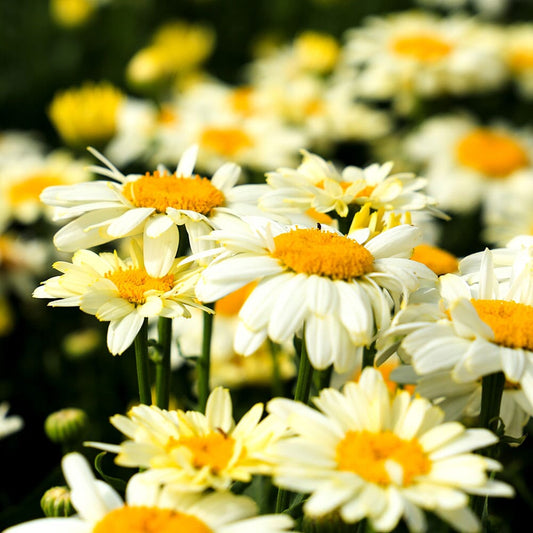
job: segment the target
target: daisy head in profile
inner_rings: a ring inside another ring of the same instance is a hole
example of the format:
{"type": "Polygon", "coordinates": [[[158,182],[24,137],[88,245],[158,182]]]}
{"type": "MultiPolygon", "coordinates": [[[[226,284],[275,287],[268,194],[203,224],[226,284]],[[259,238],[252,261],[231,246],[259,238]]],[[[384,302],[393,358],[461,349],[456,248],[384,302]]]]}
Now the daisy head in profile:
{"type": "Polygon", "coordinates": [[[228,490],[234,481],[250,482],[253,474],[270,474],[272,470],[272,445],[285,434],[285,426],[275,417],[262,418],[264,409],[261,403],[255,404],[236,424],[233,415],[233,408],[229,390],[217,386],[212,392],[207,401],[205,414],[196,411],[164,410],[155,406],[139,405],[132,408],[127,415],[116,415],[111,418],[111,423],[129,439],[120,444],[87,443],[92,446],[117,454],[116,463],[126,467],[138,467],[145,470],[138,475],[148,483],[178,491],[199,493],[207,489],[228,490]]]}
{"type": "Polygon", "coordinates": [[[184,225],[188,233],[192,251],[199,251],[200,247],[208,245],[197,238],[217,226],[216,218],[228,211],[250,213],[262,188],[257,189],[246,184],[235,188],[241,169],[233,163],[224,163],[213,175],[211,179],[193,173],[199,147],[194,145],[185,150],[174,173],[162,167],[150,173],[124,175],[108,160],[94,149],[90,152],[104,163],[105,167],[95,166],[90,168],[96,173],[110,179],[95,181],[78,185],[49,187],[42,192],[41,199],[44,203],[56,207],[55,220],[70,220],[67,224],[55,234],[54,243],[59,250],[74,252],[81,248],[90,248],[120,238],[134,236],[143,236],[144,263],[149,274],[156,277],[166,275],[176,256],[180,239],[178,225],[184,225]]]}
{"type": "Polygon", "coordinates": [[[497,437],[486,429],[468,429],[457,422],[443,423],[444,412],[421,397],[411,398],[409,392],[400,390],[392,397],[382,376],[376,369],[367,366],[358,382],[347,383],[341,392],[330,388],[323,389],[314,401],[316,409],[292,400],[277,398],[270,401],[267,407],[270,412],[285,421],[293,435],[277,444],[278,456],[274,477],[275,484],[286,489],[310,494],[303,507],[305,516],[318,519],[336,511],[344,523],[352,524],[367,518],[375,531],[392,531],[403,517],[410,531],[425,531],[427,523],[423,510],[429,510],[459,531],[477,531],[480,525],[477,518],[468,506],[469,494],[497,496],[513,496],[513,489],[506,484],[492,479],[490,472],[501,470],[501,464],[471,451],[497,442],[497,437]]]}
{"type": "Polygon", "coordinates": [[[101,321],[109,322],[107,337],[107,346],[112,355],[121,354],[131,345],[146,319],[152,317],[162,317],[173,318],[190,316],[189,307],[202,307],[194,295],[194,287],[200,271],[198,267],[190,265],[180,266],[179,259],[174,260],[165,276],[152,276],[147,272],[143,259],[142,248],[132,240],[129,257],[121,259],[116,252],[98,254],[88,250],[80,250],[75,253],[71,262],[57,261],[53,266],[62,274],[47,280],[33,292],[33,297],[52,299],[49,305],[53,307],[78,307],[84,312],[94,315],[101,321]]]}
{"type": "Polygon", "coordinates": [[[303,335],[311,365],[321,370],[333,364],[337,371],[351,371],[359,366],[364,347],[372,343],[376,330],[388,326],[392,313],[423,280],[431,282],[436,276],[425,266],[408,258],[421,237],[417,227],[405,224],[374,232],[367,227],[358,229],[346,235],[326,226],[315,227],[287,226],[259,217],[247,217],[213,232],[210,237],[220,244],[220,253],[202,273],[196,288],[199,299],[203,302],[215,301],[254,280],[259,280],[239,312],[239,323],[234,340],[236,352],[250,355],[268,338],[278,343],[290,341],[297,335],[303,335]]]}
{"type": "Polygon", "coordinates": [[[8,528],[5,533],[36,533],[49,532],[109,533],[119,531],[142,531],[146,533],[155,533],[163,531],[182,531],[190,533],[245,533],[251,531],[259,533],[275,533],[291,530],[292,520],[286,515],[269,515],[257,516],[257,506],[248,496],[237,496],[227,492],[212,493],[208,495],[172,493],[153,484],[146,484],[138,475],[134,475],[127,484],[124,502],[119,494],[108,484],[95,478],[86,459],[80,453],[70,453],[63,457],[62,464],[64,476],[70,488],[70,498],[76,514],[66,517],[53,517],[37,519],[8,528]]]}

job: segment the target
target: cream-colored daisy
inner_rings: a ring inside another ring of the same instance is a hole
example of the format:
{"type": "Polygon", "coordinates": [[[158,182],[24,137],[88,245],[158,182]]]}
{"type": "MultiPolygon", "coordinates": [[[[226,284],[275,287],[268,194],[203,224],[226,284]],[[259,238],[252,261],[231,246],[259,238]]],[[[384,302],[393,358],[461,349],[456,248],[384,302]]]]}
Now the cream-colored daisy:
{"type": "Polygon", "coordinates": [[[234,481],[249,482],[254,474],[270,474],[272,470],[271,448],[284,435],[285,427],[274,416],[262,419],[263,405],[257,402],[235,425],[231,398],[228,390],[218,386],[209,394],[205,415],[196,411],[164,410],[154,406],[139,405],[132,408],[127,416],[114,415],[110,422],[130,439],[119,445],[99,443],[88,443],[93,446],[117,454],[116,463],[123,466],[146,468],[139,476],[149,483],[161,485],[180,492],[201,492],[209,488],[226,491],[234,481]]]}
{"type": "Polygon", "coordinates": [[[202,307],[194,296],[194,285],[198,278],[199,268],[179,265],[179,259],[175,259],[165,276],[154,277],[147,272],[143,263],[142,250],[133,242],[131,248],[131,256],[122,260],[117,253],[103,253],[97,254],[88,250],[80,250],[73,255],[72,263],[59,261],[54,264],[54,268],[63,274],[49,279],[34,291],[33,297],[54,299],[48,304],[53,307],[79,307],[84,312],[95,315],[99,320],[109,322],[107,337],[108,350],[114,355],[122,354],[132,343],[147,318],[160,316],[170,318],[191,316],[188,307],[202,307]]]}
{"type": "Polygon", "coordinates": [[[257,505],[247,496],[236,496],[228,492],[204,495],[172,493],[153,484],[146,484],[139,475],[135,475],[128,481],[124,503],[119,494],[108,484],[95,478],[86,459],[79,453],[69,453],[62,460],[63,473],[70,488],[70,497],[77,514],[69,517],[46,518],[34,520],[8,528],[5,532],[14,533],[106,533],[113,531],[142,531],[148,533],[167,531],[183,531],[189,533],[248,533],[253,530],[259,533],[275,533],[291,530],[292,520],[286,515],[271,515],[257,516],[257,505]]]}
{"type": "Polygon", "coordinates": [[[526,129],[520,130],[495,122],[489,125],[482,125],[473,117],[466,115],[449,115],[430,118],[415,131],[407,137],[405,147],[410,157],[421,165],[421,170],[428,180],[427,190],[438,202],[442,209],[463,213],[485,206],[488,197],[493,196],[504,198],[510,188],[533,186],[533,135],[526,129]]]}
{"type": "Polygon", "coordinates": [[[92,178],[92,174],[86,169],[86,161],[75,160],[67,151],[57,150],[42,156],[36,152],[29,154],[21,154],[17,157],[8,157],[4,164],[0,163],[0,195],[2,199],[3,213],[0,217],[26,224],[31,224],[37,221],[43,214],[47,219],[52,219],[52,209],[44,205],[40,200],[40,195],[44,189],[50,186],[63,186],[87,182],[92,178]]]}
{"type": "MultiPolygon", "coordinates": [[[[294,362],[294,348],[292,342],[286,343],[282,346],[274,346],[266,341],[252,355],[245,357],[235,352],[233,344],[238,322],[238,314],[247,297],[253,289],[253,285],[248,285],[218,300],[214,305],[215,317],[213,325],[211,345],[210,376],[211,387],[224,386],[233,389],[241,387],[271,386],[276,372],[279,379],[286,380],[293,377],[296,370],[294,362]]],[[[172,343],[172,363],[175,368],[184,362],[183,358],[196,357],[202,352],[204,314],[198,310],[191,310],[191,319],[175,321],[173,331],[176,340],[172,343]]]]}
{"type": "Polygon", "coordinates": [[[511,76],[517,85],[522,96],[528,99],[533,98],[533,24],[524,22],[519,24],[510,25],[505,32],[505,41],[504,52],[506,61],[511,72],[511,76]]]}
{"type": "MultiPolygon", "coordinates": [[[[515,252],[515,266],[497,269],[493,266],[491,253],[488,249],[481,255],[481,270],[462,276],[450,274],[439,277],[440,294],[434,295],[434,303],[428,302],[406,307],[397,317],[397,321],[389,331],[383,332],[383,338],[378,343],[378,361],[384,360],[391,347],[398,348],[401,358],[411,364],[418,375],[422,376],[439,372],[450,371],[452,379],[459,383],[475,383],[484,376],[500,372],[505,375],[506,388],[522,392],[523,400],[516,401],[533,416],[533,334],[530,327],[533,311],[531,261],[524,262],[523,257],[515,252]]],[[[463,260],[469,266],[477,262],[476,258],[463,260]]]]}
{"type": "Polygon", "coordinates": [[[9,408],[9,404],[6,402],[2,402],[0,405],[0,439],[20,430],[24,424],[22,418],[16,415],[7,415],[9,408]]]}
{"type": "Polygon", "coordinates": [[[333,229],[286,226],[260,217],[249,217],[213,232],[210,237],[220,243],[222,253],[212,261],[202,273],[196,293],[202,302],[214,301],[252,281],[260,280],[241,309],[234,343],[236,351],[245,355],[253,353],[268,337],[276,343],[286,343],[305,330],[305,340],[311,364],[318,369],[326,368],[333,363],[337,371],[342,372],[355,369],[360,363],[363,349],[372,343],[376,330],[388,326],[393,312],[423,280],[432,280],[435,276],[426,266],[408,259],[420,236],[419,229],[409,225],[400,225],[371,236],[369,228],[363,228],[345,236],[333,229]]]}
{"type": "Polygon", "coordinates": [[[473,18],[458,15],[443,17],[420,11],[409,11],[371,18],[361,27],[347,31],[344,49],[344,62],[354,70],[353,75],[356,79],[361,95],[373,99],[392,99],[400,112],[410,112],[417,98],[430,98],[442,95],[460,95],[487,91],[501,86],[506,79],[507,72],[502,55],[502,35],[496,28],[484,24],[473,18]],[[480,64],[484,65],[483,69],[478,68],[480,64]]]}
{"type": "Polygon", "coordinates": [[[207,241],[197,240],[199,236],[209,233],[217,224],[217,220],[227,213],[248,214],[254,211],[258,196],[264,191],[261,186],[245,185],[234,187],[239,177],[240,168],[232,163],[223,164],[210,179],[193,174],[198,148],[193,145],[184,152],[174,173],[170,173],[164,168],[142,175],[124,175],[110,162],[95,150],[91,152],[108,167],[91,167],[95,172],[111,179],[72,186],[48,187],[40,197],[46,204],[58,207],[55,219],[60,220],[74,219],[56,233],[54,241],[57,248],[64,251],[75,251],[81,248],[88,248],[123,237],[143,235],[144,263],[149,274],[155,278],[166,275],[175,258],[179,243],[178,225],[185,225],[192,250],[196,252],[210,245],[207,241]]]}
{"type": "Polygon", "coordinates": [[[436,202],[422,191],[426,184],[426,180],[407,172],[392,174],[393,162],[382,164],[375,163],[365,168],[350,166],[340,170],[332,163],[315,154],[302,150],[302,163],[296,168],[280,168],[276,171],[267,173],[267,182],[271,190],[260,198],[260,204],[264,209],[282,212],[301,212],[311,208],[320,213],[336,212],[340,217],[346,217],[351,205],[362,206],[367,203],[372,209],[396,210],[401,212],[426,209],[438,212],[435,208],[436,202]]]}
{"type": "Polygon", "coordinates": [[[278,443],[278,461],[273,482],[281,487],[297,492],[311,493],[304,505],[304,513],[309,516],[320,517],[337,509],[344,523],[353,523],[367,518],[375,531],[392,531],[403,516],[410,531],[424,531],[426,527],[423,509],[431,511],[460,531],[476,531],[479,527],[478,519],[468,507],[468,495],[513,496],[512,487],[490,479],[490,471],[502,469],[498,462],[470,452],[497,442],[497,437],[486,429],[468,429],[456,422],[443,423],[444,412],[423,398],[411,398],[407,391],[399,391],[392,397],[378,370],[368,367],[363,372],[359,382],[346,384],[341,393],[335,389],[323,389],[314,401],[318,411],[299,402],[285,399],[274,399],[269,402],[268,410],[285,421],[295,435],[278,443]]]}

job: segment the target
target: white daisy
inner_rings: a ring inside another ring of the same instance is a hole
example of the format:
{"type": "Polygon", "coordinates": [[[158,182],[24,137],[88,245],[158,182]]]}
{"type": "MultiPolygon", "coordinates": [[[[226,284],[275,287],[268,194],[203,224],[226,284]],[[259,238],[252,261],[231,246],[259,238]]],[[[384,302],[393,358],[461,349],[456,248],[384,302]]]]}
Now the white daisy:
{"type": "Polygon", "coordinates": [[[525,22],[508,26],[505,35],[504,55],[513,79],[517,85],[520,93],[524,98],[529,99],[533,98],[533,24],[525,22]]]}
{"type": "Polygon", "coordinates": [[[504,198],[508,190],[525,186],[529,188],[533,187],[533,136],[529,130],[518,130],[496,122],[486,126],[481,125],[476,119],[467,115],[448,115],[430,118],[411,134],[407,137],[405,146],[408,154],[413,160],[421,164],[422,171],[428,180],[427,190],[438,202],[441,208],[461,213],[468,212],[485,205],[490,196],[504,198]]]}
{"type": "Polygon", "coordinates": [[[407,391],[400,391],[392,398],[380,373],[375,369],[366,367],[358,383],[348,383],[341,392],[334,389],[323,389],[314,401],[318,411],[299,402],[285,399],[274,399],[269,402],[268,410],[284,420],[295,435],[278,443],[278,462],[273,482],[279,486],[296,492],[311,493],[304,505],[304,513],[309,516],[320,517],[337,510],[345,523],[353,523],[367,518],[375,531],[392,531],[403,516],[410,531],[425,531],[426,522],[422,509],[431,511],[460,531],[476,531],[479,527],[478,519],[468,507],[468,495],[513,496],[511,486],[490,479],[489,471],[500,470],[502,465],[493,460],[470,452],[497,442],[497,437],[486,429],[468,429],[456,422],[442,423],[444,413],[424,398],[411,398],[407,391]]]}
{"type": "Polygon", "coordinates": [[[3,438],[13,433],[18,431],[22,428],[24,424],[22,418],[18,416],[14,415],[8,416],[9,404],[6,402],[2,402],[0,405],[0,438],[3,438]]]}
{"type": "Polygon", "coordinates": [[[196,411],[164,410],[155,406],[139,405],[132,408],[127,416],[116,415],[111,418],[111,423],[129,438],[121,444],[87,443],[92,446],[117,454],[116,463],[123,466],[146,468],[139,476],[145,481],[157,485],[163,485],[179,492],[201,492],[209,488],[226,491],[234,481],[250,482],[253,474],[270,474],[272,470],[271,449],[273,444],[284,435],[285,428],[275,417],[268,417],[262,420],[263,404],[256,404],[235,424],[232,414],[232,403],[228,389],[217,387],[209,394],[205,415],[196,411]]]}
{"type": "Polygon", "coordinates": [[[108,167],[91,167],[94,171],[115,181],[102,180],[73,186],[48,187],[41,195],[42,201],[49,205],[60,207],[55,215],[57,220],[74,219],[56,233],[54,242],[58,249],[65,251],[75,251],[81,248],[89,248],[118,238],[143,234],[144,263],[149,274],[155,278],[166,275],[175,258],[179,242],[179,233],[177,225],[185,225],[193,251],[198,251],[208,244],[197,240],[199,236],[207,233],[217,225],[217,219],[229,211],[239,213],[249,213],[254,210],[257,198],[263,192],[260,186],[235,186],[241,169],[233,163],[226,163],[216,171],[211,180],[193,174],[198,148],[192,145],[183,153],[175,173],[171,174],[162,168],[151,173],[124,176],[114,165],[96,151],[91,152],[108,167]]]}
{"type": "Polygon", "coordinates": [[[176,531],[186,531],[190,533],[247,533],[252,530],[258,533],[276,533],[290,530],[293,521],[286,515],[274,515],[256,516],[257,508],[253,500],[245,496],[236,496],[230,493],[214,493],[206,496],[191,494],[176,494],[160,488],[153,484],[145,484],[139,475],[134,475],[128,483],[126,490],[126,504],[111,486],[95,478],[86,459],[78,453],[69,453],[62,460],[63,473],[71,490],[71,501],[78,514],[70,517],[46,518],[34,520],[8,528],[5,532],[14,533],[104,533],[110,531],[141,531],[154,533],[161,530],[176,531]]]}
{"type": "Polygon", "coordinates": [[[392,99],[400,112],[410,112],[417,98],[430,98],[446,94],[459,95],[490,90],[501,86],[506,79],[506,70],[501,52],[502,36],[493,26],[485,25],[474,19],[459,15],[441,18],[426,12],[411,11],[370,18],[362,27],[347,31],[344,49],[344,62],[355,70],[352,75],[356,78],[361,95],[373,99],[392,99]],[[481,63],[487,68],[479,69],[481,63]]]}
{"type": "Polygon", "coordinates": [[[315,368],[322,369],[333,363],[338,372],[357,368],[364,348],[372,343],[375,331],[389,324],[392,313],[423,280],[432,280],[435,276],[426,266],[408,259],[420,236],[419,230],[413,226],[401,225],[382,232],[369,239],[370,228],[363,228],[345,236],[331,228],[326,229],[285,226],[263,218],[249,217],[213,232],[211,238],[222,244],[221,252],[203,272],[197,287],[197,296],[204,302],[214,301],[254,280],[260,280],[239,312],[240,323],[235,336],[235,350],[245,355],[252,354],[269,336],[274,342],[285,343],[305,329],[305,341],[310,361],[315,368]]]}
{"type": "Polygon", "coordinates": [[[62,275],[50,278],[34,291],[33,297],[54,299],[49,305],[55,307],[78,307],[86,313],[95,315],[99,320],[109,322],[107,341],[109,351],[114,355],[123,353],[132,343],[147,318],[160,316],[170,318],[191,316],[188,307],[201,307],[194,295],[194,286],[199,274],[198,267],[180,266],[177,258],[164,276],[156,277],[149,275],[143,263],[141,248],[132,242],[131,256],[123,260],[116,253],[105,253],[97,254],[88,250],[80,250],[73,255],[72,263],[60,261],[53,265],[62,275]]]}
{"type": "Polygon", "coordinates": [[[376,163],[364,168],[349,165],[341,171],[332,163],[315,154],[302,150],[303,161],[296,169],[288,168],[280,168],[274,172],[267,172],[267,182],[272,189],[260,198],[260,204],[264,209],[282,212],[306,211],[311,208],[320,213],[336,212],[340,217],[346,217],[351,205],[361,206],[367,204],[373,209],[380,209],[402,211],[421,210],[425,209],[437,212],[434,208],[436,202],[421,191],[426,186],[426,180],[408,172],[391,174],[393,163],[389,162],[381,165],[376,163]]]}

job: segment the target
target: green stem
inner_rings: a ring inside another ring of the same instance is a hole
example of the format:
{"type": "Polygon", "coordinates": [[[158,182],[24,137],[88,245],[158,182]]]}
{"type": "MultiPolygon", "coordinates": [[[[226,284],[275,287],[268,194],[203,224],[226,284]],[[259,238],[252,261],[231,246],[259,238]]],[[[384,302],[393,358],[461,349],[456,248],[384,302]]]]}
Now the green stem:
{"type": "Polygon", "coordinates": [[[156,394],[156,405],[163,409],[168,409],[169,405],[170,393],[171,369],[171,351],[172,329],[172,319],[164,317],[160,317],[158,323],[158,342],[160,346],[161,356],[156,365],[156,380],[155,384],[156,394]]]}
{"type": "Polygon", "coordinates": [[[144,404],[151,405],[152,401],[151,394],[151,386],[149,372],[148,339],[148,320],[145,318],[141,327],[136,337],[134,342],[136,358],[136,364],[139,395],[140,402],[144,404]]]}
{"type": "MultiPolygon", "coordinates": [[[[479,426],[490,430],[497,433],[499,418],[501,401],[505,382],[505,375],[501,372],[492,374],[482,377],[481,407],[479,419],[479,426]]],[[[471,506],[473,510],[482,520],[482,522],[486,522],[487,516],[487,496],[477,496],[472,498],[471,506]]],[[[497,444],[480,451],[485,455],[494,458],[498,451],[497,444]]]]}
{"type": "Polygon", "coordinates": [[[375,351],[370,347],[365,346],[363,350],[362,370],[365,368],[369,366],[374,366],[375,351]]]}
{"type": "MultiPolygon", "coordinates": [[[[198,396],[198,410],[201,412],[205,412],[205,410],[209,393],[210,373],[211,343],[214,315],[215,314],[205,311],[203,318],[203,328],[202,351],[201,355],[197,362],[198,396]]],[[[211,309],[214,309],[214,302],[205,306],[211,309]]]]}
{"type": "Polygon", "coordinates": [[[283,387],[281,377],[279,361],[280,346],[269,339],[268,343],[271,356],[272,364],[272,393],[274,397],[278,397],[283,396],[283,387]]]}
{"type": "MultiPolygon", "coordinates": [[[[313,377],[313,368],[310,363],[307,353],[305,338],[305,329],[302,337],[300,359],[298,372],[294,396],[294,401],[300,401],[306,404],[308,403],[311,384],[313,377]]],[[[289,506],[291,493],[283,488],[278,490],[276,505],[276,513],[280,513],[286,510],[289,506]]]]}
{"type": "Polygon", "coordinates": [[[333,371],[333,366],[331,365],[327,368],[319,371],[315,373],[315,384],[318,394],[322,389],[330,387],[331,376],[333,371]]]}

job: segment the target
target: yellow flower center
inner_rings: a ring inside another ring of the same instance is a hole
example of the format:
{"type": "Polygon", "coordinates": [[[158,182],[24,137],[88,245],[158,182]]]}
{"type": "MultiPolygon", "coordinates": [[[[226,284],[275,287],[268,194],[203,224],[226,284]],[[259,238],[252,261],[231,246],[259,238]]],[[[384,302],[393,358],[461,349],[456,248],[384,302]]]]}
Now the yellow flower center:
{"type": "Polygon", "coordinates": [[[431,462],[416,439],[406,441],[401,439],[391,431],[385,431],[378,433],[373,433],[365,431],[348,431],[344,437],[338,444],[336,450],[336,461],[340,470],[353,472],[367,481],[385,486],[389,485],[391,481],[384,464],[388,461],[393,461],[403,468],[403,486],[408,486],[412,484],[416,477],[427,474],[431,468],[431,462]]]}
{"type": "Polygon", "coordinates": [[[12,205],[18,205],[30,201],[38,201],[41,193],[46,187],[64,184],[63,183],[63,179],[58,175],[46,174],[45,173],[31,176],[15,183],[9,188],[8,193],[9,200],[12,205]]]}
{"type": "Polygon", "coordinates": [[[165,213],[168,207],[183,210],[189,210],[208,216],[213,208],[223,205],[225,201],[224,194],[211,183],[209,179],[198,176],[188,178],[169,175],[165,172],[156,171],[152,173],[148,173],[136,180],[126,183],[123,192],[124,196],[137,207],[152,207],[161,213],[165,213]]]}
{"type": "Polygon", "coordinates": [[[183,437],[178,439],[170,438],[166,446],[167,451],[183,446],[189,449],[192,453],[192,462],[195,468],[201,468],[208,465],[213,473],[218,473],[225,469],[233,456],[235,440],[220,430],[206,435],[199,436],[183,437]]]}
{"type": "Polygon", "coordinates": [[[116,131],[118,110],[124,99],[124,95],[116,88],[106,82],[98,85],[89,83],[78,89],[71,89],[57,95],[52,102],[49,112],[51,120],[59,133],[67,143],[77,146],[85,143],[98,144],[106,142],[113,137],[116,131]]]}
{"type": "Polygon", "coordinates": [[[528,305],[512,301],[498,300],[489,300],[473,299],[471,301],[482,321],[489,325],[493,331],[496,343],[509,348],[521,348],[533,351],[533,307],[528,305]]]}
{"type": "Polygon", "coordinates": [[[215,311],[217,315],[232,316],[236,316],[249,295],[258,283],[252,282],[248,284],[220,299],[215,304],[215,311]]]}
{"type": "Polygon", "coordinates": [[[253,93],[253,88],[245,86],[243,87],[239,87],[233,90],[230,96],[230,104],[233,110],[237,113],[244,116],[250,116],[253,111],[252,97],[253,93]]]}
{"type": "Polygon", "coordinates": [[[145,270],[138,268],[131,268],[106,273],[105,278],[110,279],[118,289],[120,297],[134,304],[144,304],[146,300],[145,292],[153,290],[163,293],[169,291],[173,288],[174,280],[174,275],[170,273],[160,278],[154,278],[148,275],[145,270]]]}
{"type": "Polygon", "coordinates": [[[509,64],[511,69],[516,72],[520,73],[528,70],[533,69],[533,49],[525,49],[523,50],[517,50],[511,53],[509,60],[509,64]]]}
{"type": "Polygon", "coordinates": [[[334,219],[325,213],[319,212],[315,209],[314,208],[310,208],[306,210],[305,214],[307,215],[315,221],[322,224],[328,225],[332,225],[334,219]]]}
{"type": "Polygon", "coordinates": [[[418,35],[411,35],[403,37],[399,37],[392,42],[392,48],[394,52],[400,55],[407,56],[417,60],[423,63],[432,63],[440,60],[449,55],[452,50],[452,46],[445,41],[433,35],[427,34],[420,34],[418,35]]]}
{"type": "Polygon", "coordinates": [[[335,280],[350,280],[372,271],[374,258],[366,248],[350,238],[330,232],[322,231],[318,229],[296,229],[279,235],[274,238],[275,248],[271,255],[290,269],[298,273],[313,274],[331,278],[335,280]]]}
{"type": "Polygon", "coordinates": [[[426,244],[422,244],[415,247],[411,259],[425,265],[432,270],[435,274],[440,275],[457,272],[458,268],[458,259],[452,254],[440,248],[426,244]]]}
{"type": "Polygon", "coordinates": [[[246,148],[250,148],[254,145],[253,141],[249,135],[240,129],[235,127],[221,128],[213,128],[206,129],[202,132],[200,142],[202,146],[215,152],[225,157],[229,158],[233,157],[246,148]]]}
{"type": "Polygon", "coordinates": [[[506,134],[488,129],[478,128],[473,131],[460,140],[456,146],[456,156],[460,163],[490,177],[505,177],[529,164],[529,158],[523,147],[515,140],[506,134]]]}
{"type": "Polygon", "coordinates": [[[92,533],[174,533],[178,532],[197,533],[211,533],[212,531],[205,523],[194,516],[180,512],[167,509],[162,509],[153,507],[135,506],[125,506],[116,509],[106,514],[93,528],[92,533]]]}

